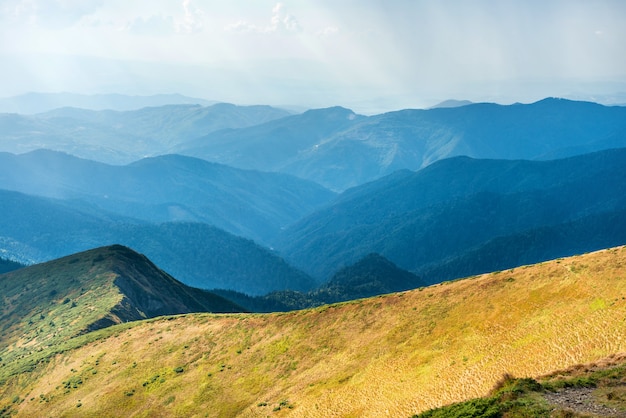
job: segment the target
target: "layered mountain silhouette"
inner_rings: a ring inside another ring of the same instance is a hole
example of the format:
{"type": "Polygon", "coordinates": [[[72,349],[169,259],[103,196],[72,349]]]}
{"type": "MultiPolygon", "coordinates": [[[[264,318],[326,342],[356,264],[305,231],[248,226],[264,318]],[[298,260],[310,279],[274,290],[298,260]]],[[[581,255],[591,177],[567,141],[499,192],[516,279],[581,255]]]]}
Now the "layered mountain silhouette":
{"type": "Polygon", "coordinates": [[[235,130],[214,132],[204,137],[185,142],[174,148],[175,152],[207,159],[239,167],[250,167],[266,171],[280,171],[315,181],[333,190],[342,190],[371,181],[400,169],[416,170],[444,158],[462,155],[478,158],[511,159],[548,159],[577,155],[609,148],[626,146],[626,107],[609,107],[587,102],[578,102],[552,98],[529,104],[501,105],[486,103],[425,110],[404,110],[367,117],[356,115],[348,109],[334,108],[315,110],[254,126],[235,130]]]}
{"type": "Polygon", "coordinates": [[[25,263],[42,262],[92,248],[120,243],[142,252],[168,272],[187,284],[203,288],[227,288],[258,295],[277,290],[290,289],[306,291],[314,287],[315,283],[312,278],[290,266],[276,254],[250,240],[242,238],[203,223],[173,223],[153,224],[119,216],[99,210],[76,208],[73,201],[62,201],[25,195],[15,192],[0,190],[0,243],[5,254],[12,259],[25,263]]]}
{"type": "Polygon", "coordinates": [[[84,208],[92,212],[101,211],[153,222],[182,221],[204,222],[236,234],[265,242],[276,235],[279,230],[325,203],[335,194],[313,183],[287,175],[236,169],[194,158],[172,155],[144,159],[125,166],[115,166],[78,158],[67,154],[46,150],[40,150],[20,155],[0,153],[0,188],[29,194],[73,201],[71,206],[84,208]]]}
{"type": "Polygon", "coordinates": [[[307,292],[302,292],[290,290],[275,291],[265,295],[252,297],[243,293],[225,289],[213,289],[214,292],[254,312],[267,312],[288,311],[313,307],[323,305],[413,289],[424,286],[426,282],[414,274],[402,269],[378,254],[369,254],[354,264],[342,268],[338,271],[326,282],[307,292]]]}
{"type": "Polygon", "coordinates": [[[374,180],[400,169],[418,170],[440,159],[461,155],[477,158],[516,159],[549,159],[577,155],[626,145],[626,108],[552,98],[529,104],[500,105],[488,103],[475,103],[420,110],[407,109],[366,117],[340,107],[310,110],[296,115],[268,106],[237,106],[229,104],[201,105],[169,105],[122,112],[64,108],[37,115],[0,114],[0,151],[22,153],[41,148],[48,148],[107,163],[124,164],[149,156],[178,153],[240,168],[287,173],[316,182],[328,188],[339,191],[374,180]]]}
{"type": "Polygon", "coordinates": [[[126,164],[144,157],[166,154],[169,148],[182,142],[206,135],[214,131],[229,128],[241,128],[288,116],[290,112],[268,106],[240,106],[219,103],[208,106],[202,106],[198,104],[180,104],[162,105],[129,111],[101,110],[97,111],[80,108],[60,108],[36,115],[0,114],[0,151],[22,153],[42,148],[66,152],[81,157],[114,164],[126,164]]]}
{"type": "Polygon", "coordinates": [[[348,191],[339,196],[332,205],[305,218],[286,230],[276,246],[288,260],[321,280],[328,278],[342,265],[356,261],[370,252],[379,253],[399,266],[431,281],[435,281],[504,268],[579,251],[587,251],[626,242],[624,219],[619,216],[626,208],[626,149],[616,149],[570,158],[544,162],[471,159],[467,157],[457,157],[440,161],[416,172],[402,171],[380,180],[348,191]],[[448,269],[445,277],[423,276],[426,270],[439,270],[457,257],[467,261],[470,253],[473,261],[470,269],[448,269]],[[507,257],[500,257],[503,251],[493,252],[493,244],[496,239],[511,243],[507,257]],[[578,238],[574,241],[556,238],[568,236],[578,238]],[[523,242],[532,245],[533,250],[523,248],[523,242]],[[556,235],[545,234],[550,228],[556,235]]]}
{"type": "Polygon", "coordinates": [[[64,107],[71,107],[94,110],[110,110],[123,111],[136,110],[141,108],[180,104],[194,104],[208,106],[216,103],[204,99],[188,97],[178,94],[161,94],[146,96],[132,96],[120,94],[99,94],[89,95],[69,93],[42,93],[32,92],[16,96],[0,99],[0,113],[37,114],[64,107]]]}
{"type": "Polygon", "coordinates": [[[315,291],[311,293],[312,297],[324,303],[331,303],[362,298],[414,289],[425,285],[424,281],[417,276],[405,270],[399,268],[393,263],[381,255],[372,253],[352,265],[342,268],[333,275],[330,280],[315,291]]]}

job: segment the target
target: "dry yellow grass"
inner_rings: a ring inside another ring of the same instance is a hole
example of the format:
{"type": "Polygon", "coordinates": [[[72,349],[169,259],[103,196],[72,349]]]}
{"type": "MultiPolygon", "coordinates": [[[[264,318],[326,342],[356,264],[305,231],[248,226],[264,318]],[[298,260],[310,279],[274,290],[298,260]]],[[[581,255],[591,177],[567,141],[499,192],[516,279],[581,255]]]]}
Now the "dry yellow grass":
{"type": "Polygon", "coordinates": [[[255,417],[278,416],[309,417],[353,417],[408,416],[432,407],[487,394],[496,381],[507,372],[519,377],[536,376],[626,351],[626,248],[621,247],[491,274],[417,290],[297,312],[261,315],[189,315],[145,321],[112,336],[58,356],[21,381],[27,389],[4,390],[0,408],[16,395],[23,401],[13,404],[19,416],[124,416],[255,417]]]}

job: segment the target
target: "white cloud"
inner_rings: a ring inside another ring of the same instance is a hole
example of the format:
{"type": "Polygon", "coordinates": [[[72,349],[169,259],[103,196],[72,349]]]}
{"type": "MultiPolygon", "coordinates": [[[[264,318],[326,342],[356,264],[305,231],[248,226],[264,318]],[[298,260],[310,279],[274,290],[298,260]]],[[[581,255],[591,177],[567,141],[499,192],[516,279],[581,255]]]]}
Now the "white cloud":
{"type": "Polygon", "coordinates": [[[177,20],[175,26],[177,32],[186,33],[195,33],[201,31],[204,26],[204,11],[198,7],[194,6],[191,0],[182,0],[182,6],[184,14],[182,19],[177,20]]]}
{"type": "Polygon", "coordinates": [[[291,14],[287,13],[283,3],[276,3],[272,10],[272,14],[269,24],[263,25],[256,25],[244,19],[240,19],[239,21],[229,24],[224,29],[228,31],[241,32],[270,33],[283,32],[299,32],[303,30],[297,18],[291,14]]]}

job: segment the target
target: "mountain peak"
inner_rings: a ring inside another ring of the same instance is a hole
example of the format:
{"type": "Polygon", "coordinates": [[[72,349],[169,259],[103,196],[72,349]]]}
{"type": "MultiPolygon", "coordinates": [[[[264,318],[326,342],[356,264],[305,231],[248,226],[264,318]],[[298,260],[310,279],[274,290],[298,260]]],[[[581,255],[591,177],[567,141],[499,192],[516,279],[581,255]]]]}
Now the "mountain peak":
{"type": "Polygon", "coordinates": [[[474,103],[468,100],[462,100],[448,99],[450,100],[445,100],[429,108],[431,109],[442,108],[453,108],[460,107],[472,104],[474,103]]]}
{"type": "Polygon", "coordinates": [[[308,110],[302,114],[305,117],[322,117],[340,119],[344,118],[349,120],[353,120],[358,116],[355,112],[350,109],[339,106],[332,107],[308,110]]]}
{"type": "Polygon", "coordinates": [[[400,268],[384,257],[376,253],[370,253],[354,264],[340,269],[315,295],[326,302],[333,302],[360,298],[412,289],[425,285],[424,281],[414,274],[400,268]]]}
{"type": "Polygon", "coordinates": [[[182,284],[158,268],[144,256],[124,246],[114,245],[87,251],[0,275],[0,286],[4,308],[5,330],[0,348],[3,357],[7,359],[69,339],[86,332],[125,322],[164,315],[197,312],[241,312],[241,308],[214,294],[182,284]],[[15,346],[9,353],[5,352],[11,345],[15,346]]]}

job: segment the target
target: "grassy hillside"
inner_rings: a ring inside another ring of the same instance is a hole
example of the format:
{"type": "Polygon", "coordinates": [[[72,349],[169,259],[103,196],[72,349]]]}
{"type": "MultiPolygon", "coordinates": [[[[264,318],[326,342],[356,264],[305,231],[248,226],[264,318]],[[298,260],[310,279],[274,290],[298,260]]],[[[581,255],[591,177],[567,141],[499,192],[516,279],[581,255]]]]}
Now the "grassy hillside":
{"type": "Polygon", "coordinates": [[[37,359],[54,351],[79,335],[115,324],[163,315],[193,312],[239,312],[241,308],[214,294],[185,286],[160,270],[145,257],[125,247],[112,245],[0,275],[0,296],[2,300],[0,314],[0,355],[2,366],[0,373],[0,381],[24,369],[30,369],[37,359]]]}
{"type": "Polygon", "coordinates": [[[586,364],[578,364],[569,368],[551,373],[536,380],[531,378],[516,378],[506,374],[495,386],[488,397],[475,399],[430,410],[415,416],[413,418],[494,417],[508,416],[513,417],[621,417],[626,416],[626,353],[610,356],[597,362],[586,364]]]}
{"type": "Polygon", "coordinates": [[[283,314],[246,314],[228,315],[194,314],[155,319],[87,334],[84,346],[62,352],[28,372],[13,377],[0,387],[0,410],[16,412],[18,416],[131,416],[264,417],[268,416],[345,417],[410,416],[428,409],[488,394],[505,373],[520,377],[534,377],[581,363],[586,363],[626,350],[626,247],[616,248],[400,293],[283,314]]]}

